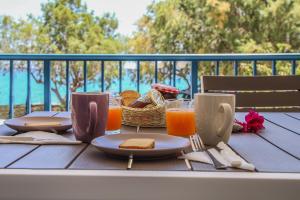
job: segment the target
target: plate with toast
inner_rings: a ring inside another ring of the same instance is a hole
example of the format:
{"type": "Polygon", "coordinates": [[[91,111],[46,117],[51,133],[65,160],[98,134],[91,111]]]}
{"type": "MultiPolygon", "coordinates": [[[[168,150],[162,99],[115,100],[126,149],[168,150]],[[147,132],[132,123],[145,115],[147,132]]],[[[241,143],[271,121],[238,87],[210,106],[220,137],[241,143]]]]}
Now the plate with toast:
{"type": "Polygon", "coordinates": [[[135,157],[145,157],[145,158],[169,156],[179,154],[183,150],[189,147],[190,143],[188,139],[180,137],[163,134],[149,133],[145,134],[131,133],[120,133],[122,134],[108,135],[103,136],[93,139],[92,143],[96,148],[108,154],[118,156],[128,156],[132,155],[135,157]]]}
{"type": "Polygon", "coordinates": [[[22,117],[10,119],[5,121],[4,124],[13,129],[19,132],[38,131],[43,131],[54,132],[56,133],[65,131],[71,128],[72,126],[72,122],[70,118],[61,117],[57,117],[53,116],[54,117],[42,116],[24,116],[26,117],[22,117]]]}

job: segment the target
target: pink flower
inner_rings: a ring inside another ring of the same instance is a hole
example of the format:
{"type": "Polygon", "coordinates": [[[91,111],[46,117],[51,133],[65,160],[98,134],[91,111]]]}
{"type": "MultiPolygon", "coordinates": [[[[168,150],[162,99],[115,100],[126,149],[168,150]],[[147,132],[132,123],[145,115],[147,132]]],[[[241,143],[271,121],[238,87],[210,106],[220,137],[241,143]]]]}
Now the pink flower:
{"type": "Polygon", "coordinates": [[[250,109],[248,114],[245,117],[245,121],[247,122],[241,122],[237,120],[235,120],[236,123],[241,125],[243,127],[242,132],[251,132],[258,133],[259,131],[260,130],[264,128],[263,124],[264,122],[264,117],[260,115],[252,109],[250,109]]]}
{"type": "Polygon", "coordinates": [[[264,117],[260,115],[252,109],[250,109],[248,114],[245,116],[245,120],[247,124],[247,126],[248,132],[252,132],[256,133],[260,130],[264,128],[263,124],[264,122],[264,117]]]}

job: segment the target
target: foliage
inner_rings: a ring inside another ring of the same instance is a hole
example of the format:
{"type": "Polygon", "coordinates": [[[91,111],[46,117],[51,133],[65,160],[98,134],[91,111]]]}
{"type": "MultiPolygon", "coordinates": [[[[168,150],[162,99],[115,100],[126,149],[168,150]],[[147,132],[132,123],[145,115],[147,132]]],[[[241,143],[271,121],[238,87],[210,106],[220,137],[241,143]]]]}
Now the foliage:
{"type": "Polygon", "coordinates": [[[242,53],[269,52],[290,52],[299,50],[300,40],[299,41],[300,32],[299,15],[296,8],[300,8],[300,0],[282,0],[272,1],[248,0],[166,0],[150,4],[147,12],[138,22],[138,30],[135,34],[131,42],[134,44],[133,51],[138,52],[145,48],[145,43],[139,41],[147,41],[148,47],[146,49],[147,53],[232,53],[244,52],[242,53]]]}
{"type": "MultiPolygon", "coordinates": [[[[116,32],[118,25],[118,21],[114,14],[107,13],[100,17],[95,15],[92,11],[89,11],[86,5],[80,0],[55,0],[42,4],[42,16],[37,17],[29,16],[26,20],[22,19],[16,20],[9,16],[2,17],[0,25],[1,29],[0,50],[6,53],[52,53],[56,54],[69,53],[75,54],[80,53],[115,53],[123,51],[122,38],[116,32]]],[[[65,103],[65,98],[58,89],[66,84],[64,63],[60,62],[52,62],[53,67],[51,72],[52,90],[56,95],[63,106],[65,103]]],[[[70,62],[71,91],[75,91],[83,86],[82,62],[70,62]]],[[[95,81],[96,74],[101,72],[98,70],[88,70],[88,80],[95,81]]],[[[39,70],[40,73],[31,73],[35,80],[42,83],[42,70],[39,70]]],[[[112,76],[116,77],[116,73],[112,73],[112,76]]],[[[108,85],[111,83],[108,79],[108,85]]],[[[36,66],[39,68],[42,66],[36,66]]]]}
{"type": "MultiPolygon", "coordinates": [[[[300,48],[300,13],[299,15],[300,4],[299,0],[235,0],[164,0],[166,1],[153,2],[148,8],[147,13],[137,22],[138,30],[134,35],[129,42],[131,45],[131,51],[137,53],[145,52],[148,53],[259,53],[292,52],[299,52],[300,48]]],[[[270,63],[258,64],[259,73],[264,74],[270,74],[270,63]]],[[[241,74],[248,75],[252,74],[251,64],[241,63],[242,67],[241,74]]],[[[232,74],[232,63],[227,63],[222,69],[221,74],[232,74]]],[[[290,71],[280,69],[286,68],[286,63],[278,63],[278,69],[287,75],[290,71]]],[[[206,73],[212,73],[210,69],[215,65],[211,63],[207,63],[203,66],[206,73]]]]}
{"type": "MultiPolygon", "coordinates": [[[[0,16],[0,52],[9,53],[53,53],[57,54],[64,53],[141,53],[145,54],[154,53],[194,54],[205,53],[251,53],[300,52],[300,0],[168,0],[154,1],[148,6],[147,11],[137,22],[137,31],[133,33],[131,37],[122,36],[116,33],[118,22],[114,14],[107,13],[102,16],[97,16],[80,0],[50,0],[42,5],[42,15],[37,17],[29,15],[26,19],[15,19],[10,16],[0,16]]],[[[59,89],[66,84],[64,62],[53,62],[51,78],[53,83],[52,89],[63,106],[65,99],[59,89]]],[[[70,62],[71,91],[76,91],[83,86],[82,62],[70,62]]],[[[154,71],[154,63],[141,62],[141,81],[148,84],[153,81],[154,71]]],[[[106,89],[108,89],[118,75],[118,64],[111,62],[107,62],[107,68],[105,76],[106,89]]],[[[170,77],[173,62],[159,62],[158,80],[163,82],[170,77]]],[[[100,72],[100,63],[88,62],[89,67],[87,80],[98,83],[97,76],[100,72]]],[[[201,62],[199,66],[199,74],[215,74],[215,63],[209,62],[201,62]]],[[[272,73],[271,62],[257,62],[258,75],[268,75],[272,73]]],[[[176,74],[188,82],[190,63],[184,63],[177,69],[176,74]]],[[[240,62],[239,75],[252,75],[252,62],[240,62]]],[[[233,74],[232,62],[221,62],[220,74],[233,74]]],[[[283,62],[277,62],[278,74],[290,74],[290,64],[283,62]]],[[[42,65],[37,65],[38,70],[31,74],[37,82],[43,82],[42,73],[42,65]]],[[[2,68],[5,74],[7,71],[7,66],[2,68]]],[[[21,68],[27,66],[20,62],[21,68]]],[[[130,78],[135,79],[135,73],[130,78]]]]}

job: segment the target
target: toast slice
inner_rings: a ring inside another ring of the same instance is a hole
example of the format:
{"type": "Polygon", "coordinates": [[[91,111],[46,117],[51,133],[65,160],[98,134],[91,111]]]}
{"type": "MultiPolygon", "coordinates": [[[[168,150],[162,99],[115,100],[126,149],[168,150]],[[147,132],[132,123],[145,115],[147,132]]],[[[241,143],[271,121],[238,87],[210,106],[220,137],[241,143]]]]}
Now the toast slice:
{"type": "Polygon", "coordinates": [[[150,138],[131,138],[133,139],[128,139],[123,142],[119,145],[119,148],[128,149],[153,149],[155,146],[155,140],[150,138]]]}

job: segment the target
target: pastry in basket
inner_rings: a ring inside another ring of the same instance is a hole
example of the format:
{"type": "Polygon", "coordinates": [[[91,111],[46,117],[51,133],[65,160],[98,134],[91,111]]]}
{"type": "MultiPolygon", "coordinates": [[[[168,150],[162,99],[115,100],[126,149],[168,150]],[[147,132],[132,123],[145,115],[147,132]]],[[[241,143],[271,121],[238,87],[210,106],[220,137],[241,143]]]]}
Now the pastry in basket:
{"type": "Polygon", "coordinates": [[[132,98],[136,98],[136,99],[140,97],[140,94],[137,92],[133,90],[126,90],[122,92],[121,91],[120,96],[123,98],[127,98],[128,97],[132,98]]]}
{"type": "Polygon", "coordinates": [[[120,147],[118,148],[129,149],[153,149],[155,146],[155,140],[150,138],[131,138],[126,140],[118,146],[120,147]]]}
{"type": "Polygon", "coordinates": [[[137,100],[137,98],[125,97],[126,98],[122,98],[121,103],[122,101],[122,105],[127,106],[131,105],[131,104],[137,100]]]}
{"type": "Polygon", "coordinates": [[[159,91],[155,90],[156,89],[151,89],[147,94],[139,98],[135,101],[130,104],[129,103],[129,107],[138,108],[143,108],[151,104],[155,106],[158,105],[164,105],[164,99],[159,91]]]}
{"type": "Polygon", "coordinates": [[[127,91],[123,91],[120,95],[122,99],[122,105],[127,106],[128,106],[133,102],[137,100],[140,96],[141,95],[137,92],[133,90],[125,90],[127,91]]]}
{"type": "Polygon", "coordinates": [[[167,85],[156,83],[157,84],[152,84],[152,88],[158,90],[162,95],[165,99],[176,99],[178,94],[179,94],[179,90],[177,88],[167,85]]]}
{"type": "Polygon", "coordinates": [[[137,108],[144,108],[146,106],[151,104],[152,102],[149,96],[148,95],[147,93],[146,95],[142,96],[129,104],[128,106],[130,107],[137,108]]]}
{"type": "Polygon", "coordinates": [[[148,93],[137,99],[130,104],[126,106],[127,105],[123,104],[122,109],[122,124],[131,126],[148,127],[165,127],[165,102],[163,97],[161,93],[155,89],[151,89],[148,93]]]}

